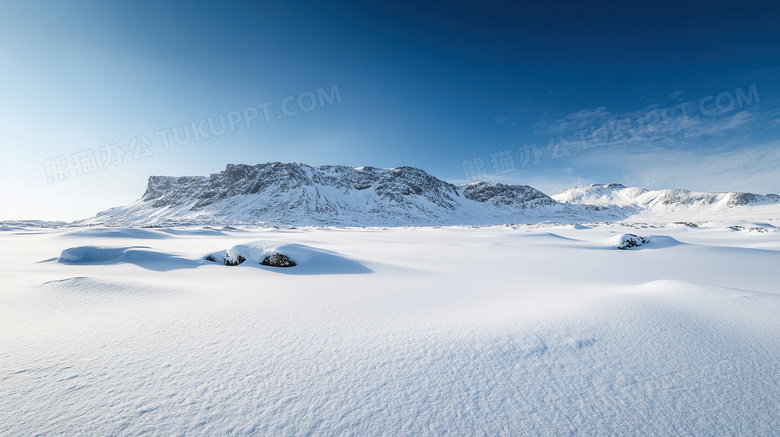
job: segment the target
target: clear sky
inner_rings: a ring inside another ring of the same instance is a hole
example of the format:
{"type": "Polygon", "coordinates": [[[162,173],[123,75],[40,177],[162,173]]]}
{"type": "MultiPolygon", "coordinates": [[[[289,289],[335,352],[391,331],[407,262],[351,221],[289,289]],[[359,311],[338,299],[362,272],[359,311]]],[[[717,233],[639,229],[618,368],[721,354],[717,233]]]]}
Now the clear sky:
{"type": "Polygon", "coordinates": [[[0,219],[78,219],[141,197],[149,175],[206,175],[223,170],[227,163],[253,164],[273,161],[384,167],[414,166],[454,183],[484,180],[531,185],[551,195],[573,185],[616,182],[653,189],[680,188],[704,191],[780,192],[780,3],[775,1],[693,2],[410,2],[396,0],[341,2],[313,1],[246,2],[82,1],[0,1],[0,219]]]}

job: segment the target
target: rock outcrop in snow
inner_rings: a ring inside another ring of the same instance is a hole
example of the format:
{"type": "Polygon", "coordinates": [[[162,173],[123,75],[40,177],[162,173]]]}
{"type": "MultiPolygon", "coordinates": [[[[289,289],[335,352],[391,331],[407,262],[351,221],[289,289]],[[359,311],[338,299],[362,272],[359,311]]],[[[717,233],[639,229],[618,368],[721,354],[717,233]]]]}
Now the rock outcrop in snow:
{"type": "Polygon", "coordinates": [[[633,247],[638,247],[643,245],[649,243],[649,240],[643,237],[632,234],[623,234],[619,235],[614,239],[617,243],[616,245],[617,249],[624,250],[629,249],[633,247]]]}

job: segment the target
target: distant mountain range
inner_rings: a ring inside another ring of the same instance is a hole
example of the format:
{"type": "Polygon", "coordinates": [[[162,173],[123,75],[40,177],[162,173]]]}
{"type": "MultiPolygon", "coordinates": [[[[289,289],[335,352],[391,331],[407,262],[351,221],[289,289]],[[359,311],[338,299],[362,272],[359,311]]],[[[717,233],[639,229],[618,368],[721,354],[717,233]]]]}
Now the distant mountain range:
{"type": "Polygon", "coordinates": [[[207,177],[193,176],[176,177],[154,176],[149,178],[147,190],[140,199],[128,205],[110,209],[77,224],[95,224],[141,226],[162,226],[204,224],[247,224],[335,226],[380,226],[483,225],[512,223],[616,221],[643,214],[681,220],[693,219],[745,206],[780,205],[780,196],[773,194],[762,195],[747,193],[705,193],[674,189],[653,191],[616,184],[583,186],[567,189],[557,195],[549,196],[530,186],[482,182],[456,186],[413,167],[382,169],[370,167],[317,166],[295,163],[268,163],[255,165],[228,165],[225,170],[207,177]]]}

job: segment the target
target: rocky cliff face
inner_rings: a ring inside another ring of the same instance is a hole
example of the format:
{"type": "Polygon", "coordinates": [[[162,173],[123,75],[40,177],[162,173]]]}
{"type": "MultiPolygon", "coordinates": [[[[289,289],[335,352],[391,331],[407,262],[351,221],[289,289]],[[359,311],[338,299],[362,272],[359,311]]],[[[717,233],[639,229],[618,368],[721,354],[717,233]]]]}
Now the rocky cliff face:
{"type": "Polygon", "coordinates": [[[557,205],[557,202],[542,192],[532,187],[525,185],[509,185],[498,183],[491,184],[480,182],[463,186],[463,194],[465,198],[478,202],[487,203],[495,207],[504,207],[525,209],[557,205]]]}
{"type": "Polygon", "coordinates": [[[440,180],[416,168],[404,167],[388,170],[370,167],[354,168],[342,166],[324,166],[318,167],[294,163],[271,163],[252,166],[246,165],[228,165],[225,171],[206,177],[151,177],[143,201],[153,201],[152,207],[188,204],[192,210],[201,209],[222,200],[243,196],[264,194],[275,196],[289,194],[286,198],[302,200],[298,205],[323,210],[336,207],[325,198],[318,204],[317,197],[306,202],[306,193],[312,189],[316,192],[320,186],[345,195],[366,190],[382,200],[398,205],[406,205],[419,198],[443,208],[454,208],[454,198],[459,196],[456,186],[440,180]]]}

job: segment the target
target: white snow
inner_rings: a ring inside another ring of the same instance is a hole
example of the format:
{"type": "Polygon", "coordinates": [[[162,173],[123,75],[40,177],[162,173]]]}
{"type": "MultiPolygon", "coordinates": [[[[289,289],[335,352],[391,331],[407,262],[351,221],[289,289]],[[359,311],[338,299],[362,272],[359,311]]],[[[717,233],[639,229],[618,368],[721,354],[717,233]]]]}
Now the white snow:
{"type": "Polygon", "coordinates": [[[222,229],[30,228],[17,224],[0,232],[0,435],[751,435],[778,435],[780,429],[780,238],[773,216],[664,225],[651,223],[418,228],[376,228],[222,229]],[[271,251],[288,252],[299,264],[292,268],[264,267],[257,260],[271,251]],[[238,267],[205,261],[205,255],[232,250],[251,255],[238,267]],[[614,243],[627,233],[645,237],[650,242],[633,250],[617,250],[614,243]]]}

